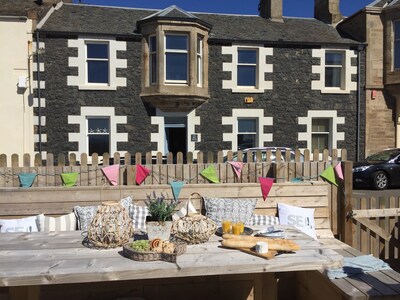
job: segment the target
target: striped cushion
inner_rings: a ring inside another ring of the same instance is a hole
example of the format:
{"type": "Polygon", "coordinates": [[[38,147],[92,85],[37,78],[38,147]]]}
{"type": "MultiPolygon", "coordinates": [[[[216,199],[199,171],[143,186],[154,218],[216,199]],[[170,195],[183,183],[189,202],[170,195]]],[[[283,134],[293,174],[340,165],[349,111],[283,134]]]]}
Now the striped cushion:
{"type": "Polygon", "coordinates": [[[266,215],[259,215],[253,214],[252,219],[252,225],[279,225],[279,218],[274,216],[266,215]]]}
{"type": "Polygon", "coordinates": [[[77,225],[76,224],[76,217],[74,213],[70,213],[70,214],[59,217],[50,217],[46,216],[43,214],[38,215],[36,219],[37,226],[39,231],[45,232],[56,231],[72,231],[76,230],[77,225]]]}

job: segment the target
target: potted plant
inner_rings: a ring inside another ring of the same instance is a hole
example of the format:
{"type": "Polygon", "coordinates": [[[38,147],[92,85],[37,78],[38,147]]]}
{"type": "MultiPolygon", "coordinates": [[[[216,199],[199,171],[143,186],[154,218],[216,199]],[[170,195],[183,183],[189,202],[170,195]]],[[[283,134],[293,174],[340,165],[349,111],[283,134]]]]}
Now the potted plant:
{"type": "Polygon", "coordinates": [[[146,218],[146,225],[148,237],[149,241],[158,238],[164,240],[168,240],[170,236],[172,224],[172,217],[179,202],[179,201],[175,199],[169,200],[162,194],[158,197],[153,190],[153,193],[147,196],[146,204],[148,208],[148,212],[149,214],[146,218]]]}

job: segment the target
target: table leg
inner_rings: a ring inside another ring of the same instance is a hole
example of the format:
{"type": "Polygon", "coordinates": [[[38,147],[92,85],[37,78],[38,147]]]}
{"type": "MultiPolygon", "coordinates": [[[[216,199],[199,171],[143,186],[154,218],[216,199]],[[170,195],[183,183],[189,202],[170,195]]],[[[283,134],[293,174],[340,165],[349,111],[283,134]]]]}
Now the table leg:
{"type": "Polygon", "coordinates": [[[20,286],[18,287],[11,287],[9,288],[9,292],[10,300],[40,300],[40,286],[20,286]]]}
{"type": "Polygon", "coordinates": [[[254,300],[274,300],[278,299],[277,292],[277,278],[275,277],[275,273],[267,273],[263,274],[255,274],[254,281],[254,300]]]}

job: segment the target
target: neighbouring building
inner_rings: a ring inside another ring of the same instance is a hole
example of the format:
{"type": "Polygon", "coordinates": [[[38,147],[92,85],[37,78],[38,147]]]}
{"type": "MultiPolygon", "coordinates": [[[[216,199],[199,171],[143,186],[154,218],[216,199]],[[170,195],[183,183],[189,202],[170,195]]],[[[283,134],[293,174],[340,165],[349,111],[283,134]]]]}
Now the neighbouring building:
{"type": "Polygon", "coordinates": [[[282,146],[304,149],[348,149],[348,159],[363,156],[365,149],[365,96],[365,59],[364,44],[345,35],[333,26],[341,19],[338,0],[315,0],[315,18],[288,18],[282,16],[282,0],[270,1],[260,0],[258,16],[187,12],[175,6],[160,10],[118,8],[58,3],[37,26],[36,36],[46,51],[40,57],[40,72],[34,72],[38,87],[34,96],[44,103],[40,108],[41,124],[35,130],[41,134],[40,141],[36,140],[35,150],[41,149],[43,153],[85,153],[144,152],[185,152],[232,150],[258,146],[282,146]]]}
{"type": "Polygon", "coordinates": [[[37,98],[33,98],[33,92],[37,87],[33,78],[33,72],[37,66],[33,61],[38,53],[35,41],[33,39],[33,33],[38,19],[42,18],[52,6],[53,2],[47,1],[15,0],[11,1],[5,0],[0,0],[0,31],[2,41],[0,45],[0,73],[1,77],[0,84],[0,134],[2,142],[0,144],[0,154],[6,154],[8,158],[8,164],[10,164],[12,154],[18,154],[21,158],[24,153],[35,155],[34,145],[38,140],[38,135],[35,135],[34,129],[38,124],[38,117],[34,110],[38,105],[37,98]]]}

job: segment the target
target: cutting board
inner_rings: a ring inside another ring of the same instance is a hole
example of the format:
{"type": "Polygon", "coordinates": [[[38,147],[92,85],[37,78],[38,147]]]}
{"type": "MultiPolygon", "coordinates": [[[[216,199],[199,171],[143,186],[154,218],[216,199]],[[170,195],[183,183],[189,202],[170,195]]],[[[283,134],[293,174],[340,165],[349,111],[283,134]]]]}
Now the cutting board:
{"type": "Polygon", "coordinates": [[[262,253],[258,253],[248,248],[238,248],[240,251],[256,256],[264,258],[270,260],[268,259],[272,259],[276,256],[277,252],[278,251],[273,251],[271,250],[264,254],[262,253]]]}

